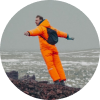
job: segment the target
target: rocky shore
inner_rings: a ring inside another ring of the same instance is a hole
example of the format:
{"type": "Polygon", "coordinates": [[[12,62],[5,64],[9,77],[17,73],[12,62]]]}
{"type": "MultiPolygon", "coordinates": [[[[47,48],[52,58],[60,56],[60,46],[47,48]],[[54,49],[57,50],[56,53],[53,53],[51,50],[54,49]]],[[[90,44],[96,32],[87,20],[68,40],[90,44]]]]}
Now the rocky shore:
{"type": "Polygon", "coordinates": [[[13,84],[19,89],[25,93],[33,97],[45,100],[54,100],[67,97],[71,95],[72,95],[80,90],[80,88],[76,88],[65,86],[60,85],[56,85],[48,83],[48,81],[36,81],[35,79],[35,75],[31,76],[31,77],[28,75],[25,76],[19,79],[18,78],[18,72],[14,71],[10,72],[6,72],[7,75],[13,84]]]}

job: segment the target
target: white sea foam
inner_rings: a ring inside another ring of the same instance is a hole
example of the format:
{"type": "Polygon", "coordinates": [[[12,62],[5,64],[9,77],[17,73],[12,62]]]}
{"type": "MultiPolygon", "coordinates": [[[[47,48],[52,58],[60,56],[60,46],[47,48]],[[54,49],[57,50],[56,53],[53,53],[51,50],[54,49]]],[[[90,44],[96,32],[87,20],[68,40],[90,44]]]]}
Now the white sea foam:
{"type": "Polygon", "coordinates": [[[99,63],[87,62],[82,62],[79,64],[83,65],[87,65],[85,66],[90,65],[97,65],[99,63]]]}
{"type": "Polygon", "coordinates": [[[62,64],[62,66],[71,66],[73,64],[62,64]]]}
{"type": "Polygon", "coordinates": [[[86,62],[82,61],[78,62],[79,61],[61,61],[62,64],[65,65],[71,64],[72,66],[72,64],[77,65],[77,64],[80,65],[78,64],[83,65],[87,65],[85,66],[90,65],[97,65],[99,63],[95,62],[86,62]]]}
{"type": "Polygon", "coordinates": [[[36,73],[33,71],[27,71],[27,73],[36,73]]]}
{"type": "Polygon", "coordinates": [[[88,50],[86,51],[79,51],[73,52],[61,53],[58,54],[67,54],[78,53],[83,52],[81,53],[88,52],[90,51],[88,50]]]}
{"type": "Polygon", "coordinates": [[[26,62],[21,62],[22,65],[26,65],[30,63],[31,62],[24,61],[26,62]]]}
{"type": "Polygon", "coordinates": [[[93,58],[100,58],[100,55],[96,56],[90,56],[93,58]]]}
{"type": "Polygon", "coordinates": [[[67,82],[67,86],[72,87],[72,85],[68,83],[67,82]]]}
{"type": "Polygon", "coordinates": [[[19,62],[21,60],[17,59],[3,59],[0,61],[5,62],[19,62]]]}
{"type": "Polygon", "coordinates": [[[9,54],[5,53],[7,54],[2,53],[1,55],[0,53],[1,57],[3,55],[12,55],[10,54],[9,54]]]}
{"type": "Polygon", "coordinates": [[[69,71],[73,71],[75,70],[71,67],[66,68],[68,67],[64,68],[64,70],[68,71],[71,70],[69,71]]]}
{"type": "Polygon", "coordinates": [[[100,53],[100,51],[96,51],[98,52],[91,52],[94,53],[100,53]]]}
{"type": "Polygon", "coordinates": [[[44,79],[49,77],[41,77],[41,79],[44,79]]]}
{"type": "Polygon", "coordinates": [[[39,65],[44,65],[46,64],[42,61],[33,61],[30,63],[34,64],[39,65]]]}
{"type": "Polygon", "coordinates": [[[8,52],[6,52],[0,51],[0,53],[1,57],[3,55],[12,55],[8,52]]]}
{"type": "Polygon", "coordinates": [[[70,82],[71,80],[72,79],[68,79],[66,80],[70,82]]]}
{"type": "Polygon", "coordinates": [[[32,53],[41,54],[41,52],[40,52],[34,52],[32,53]]]}
{"type": "Polygon", "coordinates": [[[25,61],[20,63],[23,65],[44,65],[46,64],[42,61],[25,61]]]}
{"type": "Polygon", "coordinates": [[[77,78],[75,80],[79,81],[81,79],[77,78]]]}
{"type": "Polygon", "coordinates": [[[77,55],[79,56],[75,55],[71,57],[74,58],[99,58],[99,54],[98,56],[86,56],[88,55],[84,56],[81,56],[77,55]]]}

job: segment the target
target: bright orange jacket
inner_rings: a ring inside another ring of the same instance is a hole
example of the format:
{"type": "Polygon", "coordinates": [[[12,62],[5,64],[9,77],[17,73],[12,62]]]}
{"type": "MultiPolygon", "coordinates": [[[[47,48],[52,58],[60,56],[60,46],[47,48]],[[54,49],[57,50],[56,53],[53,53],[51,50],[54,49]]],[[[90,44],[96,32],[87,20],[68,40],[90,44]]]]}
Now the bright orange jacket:
{"type": "Polygon", "coordinates": [[[38,26],[35,29],[32,29],[32,30],[28,31],[30,33],[30,36],[38,36],[39,39],[39,43],[40,43],[40,49],[42,49],[42,48],[49,48],[49,49],[55,46],[55,45],[51,45],[51,44],[49,44],[46,40],[48,39],[48,33],[47,33],[47,29],[46,28],[51,28],[51,29],[54,29],[57,32],[58,37],[63,37],[63,38],[66,38],[67,37],[67,33],[58,30],[57,29],[51,26],[48,20],[46,19],[38,26]],[[46,40],[43,39],[42,37],[44,37],[46,40]],[[40,35],[42,35],[40,36],[40,35]],[[43,36],[41,37],[41,36],[43,36]]]}

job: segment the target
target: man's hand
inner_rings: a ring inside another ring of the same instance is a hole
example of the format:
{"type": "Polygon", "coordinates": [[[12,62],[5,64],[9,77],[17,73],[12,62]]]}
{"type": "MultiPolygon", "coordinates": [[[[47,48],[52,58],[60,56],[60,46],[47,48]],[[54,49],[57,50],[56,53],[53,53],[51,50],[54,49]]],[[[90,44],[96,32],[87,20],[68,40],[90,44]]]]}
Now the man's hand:
{"type": "Polygon", "coordinates": [[[24,35],[29,36],[30,35],[29,32],[25,32],[24,35]]]}
{"type": "Polygon", "coordinates": [[[74,38],[70,38],[68,34],[67,33],[67,38],[65,39],[70,40],[74,40],[74,38]]]}

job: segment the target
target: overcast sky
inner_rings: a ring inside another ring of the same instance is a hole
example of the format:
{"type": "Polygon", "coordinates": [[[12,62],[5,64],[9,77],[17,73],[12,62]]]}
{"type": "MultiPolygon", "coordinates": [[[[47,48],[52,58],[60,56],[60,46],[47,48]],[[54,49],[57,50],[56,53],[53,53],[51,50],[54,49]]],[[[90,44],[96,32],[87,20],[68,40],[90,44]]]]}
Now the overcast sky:
{"type": "Polygon", "coordinates": [[[56,45],[58,49],[58,51],[64,52],[67,51],[73,51],[82,50],[99,48],[99,41],[98,36],[94,27],[90,20],[89,20],[85,14],[84,14],[78,9],[73,6],[63,2],[58,1],[54,1],[48,0],[50,1],[43,1],[34,3],[25,7],[15,14],[11,19],[7,25],[2,36],[1,43],[1,50],[9,51],[40,51],[38,36],[32,37],[30,37],[24,36],[24,32],[28,30],[30,30],[36,28],[35,21],[35,19],[36,15],[40,15],[44,17],[44,19],[48,19],[51,25],[59,30],[63,31],[69,34],[70,37],[74,37],[75,39],[74,41],[63,39],[65,38],[59,38],[59,42],[56,45]]]}

